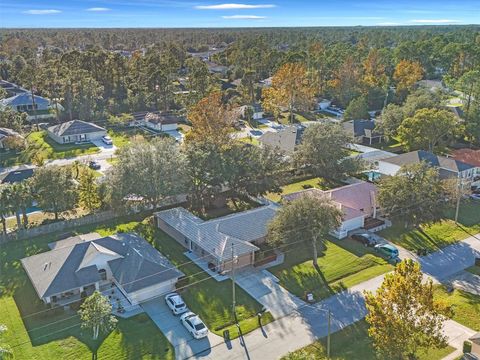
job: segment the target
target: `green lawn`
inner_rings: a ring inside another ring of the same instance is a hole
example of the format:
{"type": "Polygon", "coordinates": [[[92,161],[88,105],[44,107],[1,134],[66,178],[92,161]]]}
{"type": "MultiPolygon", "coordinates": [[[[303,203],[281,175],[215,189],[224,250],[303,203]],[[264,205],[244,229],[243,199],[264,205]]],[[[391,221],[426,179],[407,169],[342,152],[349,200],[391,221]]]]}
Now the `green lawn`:
{"type": "Polygon", "coordinates": [[[455,290],[449,294],[444,287],[440,285],[435,288],[435,298],[444,302],[453,307],[454,314],[452,319],[463,325],[476,331],[480,331],[480,296],[476,295],[460,290],[455,290]]]}
{"type": "Polygon", "coordinates": [[[370,145],[368,146],[374,147],[378,149],[395,153],[401,153],[405,152],[403,145],[398,139],[394,138],[389,138],[388,141],[370,145]]]}
{"type": "Polygon", "coordinates": [[[261,145],[260,144],[259,140],[257,138],[253,137],[244,137],[239,139],[240,141],[245,143],[250,144],[257,146],[261,145]]]}
{"type": "Polygon", "coordinates": [[[11,166],[21,164],[28,164],[40,158],[44,160],[51,159],[59,159],[68,158],[96,153],[100,151],[93,143],[78,144],[68,144],[64,145],[58,144],[48,137],[47,133],[44,131],[38,131],[30,134],[27,138],[28,147],[25,150],[17,154],[10,153],[2,154],[0,158],[4,166],[11,166]]]}
{"type": "Polygon", "coordinates": [[[331,183],[322,178],[316,177],[317,178],[312,178],[300,181],[295,182],[281,187],[281,193],[268,193],[266,196],[269,200],[277,202],[281,201],[281,196],[284,195],[296,192],[310,188],[317,188],[322,190],[326,190],[334,188],[343,185],[339,183],[335,184],[331,183]]]}
{"type": "Polygon", "coordinates": [[[465,270],[473,274],[480,276],[480,266],[475,266],[475,265],[473,266],[468,268],[465,270]]]}
{"type": "MultiPolygon", "coordinates": [[[[89,335],[80,329],[78,319],[75,313],[67,313],[57,310],[52,310],[36,315],[31,315],[46,309],[37,296],[19,260],[24,257],[48,250],[48,243],[57,239],[58,234],[0,246],[0,323],[5,323],[9,329],[4,340],[13,347],[18,359],[88,359],[92,357],[92,352],[98,350],[98,358],[121,359],[173,359],[173,350],[158,328],[145,316],[141,315],[127,320],[121,320],[116,330],[97,342],[92,342],[89,335]]],[[[144,236],[176,265],[185,264],[179,268],[188,276],[188,287],[181,292],[190,309],[199,314],[213,333],[222,334],[224,327],[232,322],[231,300],[232,296],[232,284],[229,280],[218,282],[212,279],[182,254],[186,250],[175,241],[160,231],[153,228],[147,220],[141,222],[142,216],[136,218],[118,219],[101,225],[81,227],[77,229],[78,233],[86,233],[96,231],[103,235],[124,231],[137,231],[144,236]]],[[[237,286],[237,311],[243,333],[247,333],[258,327],[256,315],[262,306],[237,286]]],[[[235,326],[229,326],[232,338],[238,336],[235,326]]],[[[267,323],[273,320],[268,312],[262,322],[267,323]]]]}
{"type": "MultiPolygon", "coordinates": [[[[282,112],[277,120],[280,124],[289,125],[290,123],[290,113],[288,112],[282,112]]],[[[310,120],[303,115],[298,113],[294,113],[294,116],[295,122],[305,122],[310,120]]]]}
{"type": "Polygon", "coordinates": [[[471,201],[463,201],[460,209],[459,218],[459,226],[451,219],[454,217],[454,209],[448,211],[444,220],[435,224],[422,226],[418,229],[407,229],[400,223],[394,223],[393,226],[382,231],[378,234],[403,247],[414,251],[421,248],[424,248],[430,251],[435,251],[480,232],[480,203],[471,201]]]}
{"type": "Polygon", "coordinates": [[[371,248],[366,248],[359,243],[349,239],[326,241],[324,247],[320,250],[318,260],[320,272],[316,270],[312,263],[311,257],[312,252],[310,244],[305,244],[286,251],[284,263],[269,269],[274,275],[280,279],[280,284],[299,297],[305,298],[305,292],[312,292],[316,301],[318,301],[359,283],[392,270],[393,266],[387,263],[387,261],[377,256],[371,248]]]}
{"type": "Polygon", "coordinates": [[[148,132],[138,129],[127,129],[122,131],[112,130],[108,130],[108,134],[112,139],[113,143],[117,148],[121,148],[133,142],[144,140],[146,135],[148,138],[148,132]]]}
{"type": "MultiPolygon", "coordinates": [[[[371,341],[368,335],[368,324],[363,320],[346,327],[337,333],[332,334],[331,339],[331,360],[375,360],[380,358],[376,355],[371,341]]],[[[322,360],[327,359],[326,344],[326,338],[323,338],[313,343],[282,358],[282,360],[299,360],[297,359],[322,360]]],[[[432,349],[427,351],[420,350],[418,360],[439,360],[456,350],[448,345],[445,349],[432,349]]]]}

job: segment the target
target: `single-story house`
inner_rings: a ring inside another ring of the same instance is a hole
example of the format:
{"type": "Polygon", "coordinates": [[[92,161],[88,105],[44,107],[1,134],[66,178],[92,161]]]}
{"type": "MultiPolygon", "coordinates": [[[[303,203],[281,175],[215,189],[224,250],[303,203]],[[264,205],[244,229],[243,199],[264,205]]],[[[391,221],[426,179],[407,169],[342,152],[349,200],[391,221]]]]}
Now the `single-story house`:
{"type": "MultiPolygon", "coordinates": [[[[0,101],[0,105],[4,107],[9,107],[15,111],[20,112],[26,112],[28,116],[27,119],[30,121],[35,119],[35,115],[39,119],[45,119],[54,117],[55,115],[51,110],[52,108],[50,100],[40,96],[34,94],[34,101],[32,100],[32,96],[31,92],[19,92],[19,93],[11,97],[1,100],[0,101]]],[[[63,111],[63,107],[59,104],[58,105],[59,110],[63,111]]]]}
{"type": "Polygon", "coordinates": [[[7,93],[9,96],[13,96],[19,93],[27,92],[28,90],[25,89],[21,87],[14,83],[6,81],[7,80],[0,80],[0,87],[4,89],[7,93]]]}
{"type": "Polygon", "coordinates": [[[270,205],[210,220],[204,221],[182,207],[162,211],[155,213],[156,225],[186,248],[215,266],[218,272],[230,271],[232,264],[232,259],[236,258],[235,268],[239,268],[253,265],[255,261],[255,252],[259,250],[257,245],[264,241],[267,231],[267,224],[274,218],[276,211],[276,206],[270,205]]]}
{"type": "Polygon", "coordinates": [[[7,147],[4,143],[4,142],[7,138],[14,137],[24,139],[19,133],[11,129],[7,128],[0,127],[0,149],[7,149],[7,147]]]}
{"type": "Polygon", "coordinates": [[[383,138],[383,134],[376,130],[375,131],[376,125],[374,120],[352,120],[341,123],[347,134],[354,138],[355,142],[371,145],[373,144],[382,142],[383,138]]]}
{"type": "Polygon", "coordinates": [[[390,225],[390,223],[378,217],[378,208],[376,200],[378,190],[374,184],[367,182],[356,183],[325,191],[314,188],[293,193],[282,196],[282,200],[288,202],[303,196],[309,196],[324,199],[329,199],[343,212],[342,225],[331,233],[335,237],[339,239],[345,238],[350,231],[356,230],[362,228],[372,231],[378,231],[390,225]]]}
{"type": "Polygon", "coordinates": [[[480,332],[478,332],[468,339],[471,341],[472,345],[470,353],[472,355],[476,358],[480,359],[480,332]]]}
{"type": "Polygon", "coordinates": [[[436,155],[430,152],[422,150],[418,150],[383,159],[377,163],[377,171],[382,174],[394,176],[399,171],[402,166],[415,163],[425,162],[431,166],[438,169],[440,178],[445,179],[457,178],[467,181],[473,181],[477,171],[475,166],[452,158],[436,155]]]}
{"type": "Polygon", "coordinates": [[[49,244],[51,250],[35,255],[20,260],[38,296],[44,303],[54,305],[65,305],[75,302],[97,290],[103,292],[108,291],[115,285],[133,306],[137,304],[173,291],[176,283],[184,274],[176,268],[144,239],[135,234],[120,234],[104,237],[94,233],[72,237],[49,244]]]}
{"type": "Polygon", "coordinates": [[[229,67],[227,66],[221,65],[210,61],[206,61],[206,65],[207,65],[209,71],[214,74],[226,75],[229,69],[229,67]]]}
{"type": "Polygon", "coordinates": [[[167,112],[155,111],[150,112],[145,111],[141,112],[132,113],[133,119],[128,126],[132,126],[130,127],[139,126],[143,126],[152,129],[156,131],[172,131],[177,129],[179,124],[182,119],[172,113],[167,112]]]}
{"type": "Polygon", "coordinates": [[[32,166],[22,165],[17,168],[13,170],[6,172],[0,174],[0,183],[3,184],[12,184],[21,182],[30,178],[33,176],[35,168],[32,166]]]}
{"type": "Polygon", "coordinates": [[[289,126],[283,129],[282,129],[277,132],[266,132],[258,138],[259,142],[264,146],[269,146],[277,149],[283,152],[287,155],[291,155],[294,151],[296,146],[300,143],[305,128],[300,126],[289,126]]]}
{"type": "Polygon", "coordinates": [[[73,120],[61,124],[48,127],[47,132],[50,138],[60,144],[64,144],[82,142],[90,142],[93,140],[98,140],[107,134],[106,129],[93,123],[87,122],[80,120],[73,120]]]}
{"type": "Polygon", "coordinates": [[[162,132],[175,130],[178,128],[178,124],[181,119],[175,115],[171,113],[151,112],[145,115],[144,122],[145,126],[156,131],[162,131],[162,132]]]}

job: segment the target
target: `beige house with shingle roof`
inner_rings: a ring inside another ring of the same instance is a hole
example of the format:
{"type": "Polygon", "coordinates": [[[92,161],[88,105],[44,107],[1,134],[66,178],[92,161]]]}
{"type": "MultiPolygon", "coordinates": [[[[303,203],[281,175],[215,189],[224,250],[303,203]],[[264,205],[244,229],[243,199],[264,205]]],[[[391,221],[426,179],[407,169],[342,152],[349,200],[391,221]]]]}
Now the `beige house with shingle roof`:
{"type": "Polygon", "coordinates": [[[48,136],[60,144],[64,144],[82,142],[90,142],[93,140],[99,140],[108,133],[106,129],[93,123],[87,122],[80,120],[73,120],[57,125],[52,126],[47,129],[48,136]]]}

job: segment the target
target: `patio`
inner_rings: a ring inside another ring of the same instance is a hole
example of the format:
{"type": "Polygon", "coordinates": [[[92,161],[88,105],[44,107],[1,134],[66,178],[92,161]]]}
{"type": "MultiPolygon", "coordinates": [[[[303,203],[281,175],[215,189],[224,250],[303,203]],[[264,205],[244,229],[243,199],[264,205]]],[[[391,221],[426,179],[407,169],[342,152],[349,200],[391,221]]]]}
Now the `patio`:
{"type": "Polygon", "coordinates": [[[220,274],[209,269],[208,265],[208,261],[203,260],[203,259],[193,252],[188,251],[183,254],[203,270],[210,276],[217,281],[223,281],[230,278],[228,276],[220,274]]]}

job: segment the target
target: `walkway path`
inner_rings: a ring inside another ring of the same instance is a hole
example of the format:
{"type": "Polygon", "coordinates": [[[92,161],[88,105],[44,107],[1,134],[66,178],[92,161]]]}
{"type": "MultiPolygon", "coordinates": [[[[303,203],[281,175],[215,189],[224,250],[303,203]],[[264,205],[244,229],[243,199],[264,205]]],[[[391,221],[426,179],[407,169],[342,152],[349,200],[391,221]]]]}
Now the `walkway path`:
{"type": "MultiPolygon", "coordinates": [[[[327,335],[327,310],[332,311],[332,333],[364,318],[366,312],[363,294],[365,290],[374,291],[383,283],[384,274],[350,288],[340,293],[311,306],[309,305],[300,307],[291,314],[267,325],[262,329],[258,329],[244,337],[231,342],[228,347],[223,343],[214,346],[203,353],[198,353],[192,357],[218,360],[249,359],[277,359],[289,352],[307,345],[319,338],[327,335]]],[[[480,256],[480,233],[463,241],[420,259],[419,260],[427,274],[438,281],[444,280],[448,277],[474,264],[474,256],[480,256]]],[[[449,344],[457,349],[461,347],[464,340],[471,336],[473,331],[449,319],[446,323],[444,330],[449,340],[449,344]]]]}

